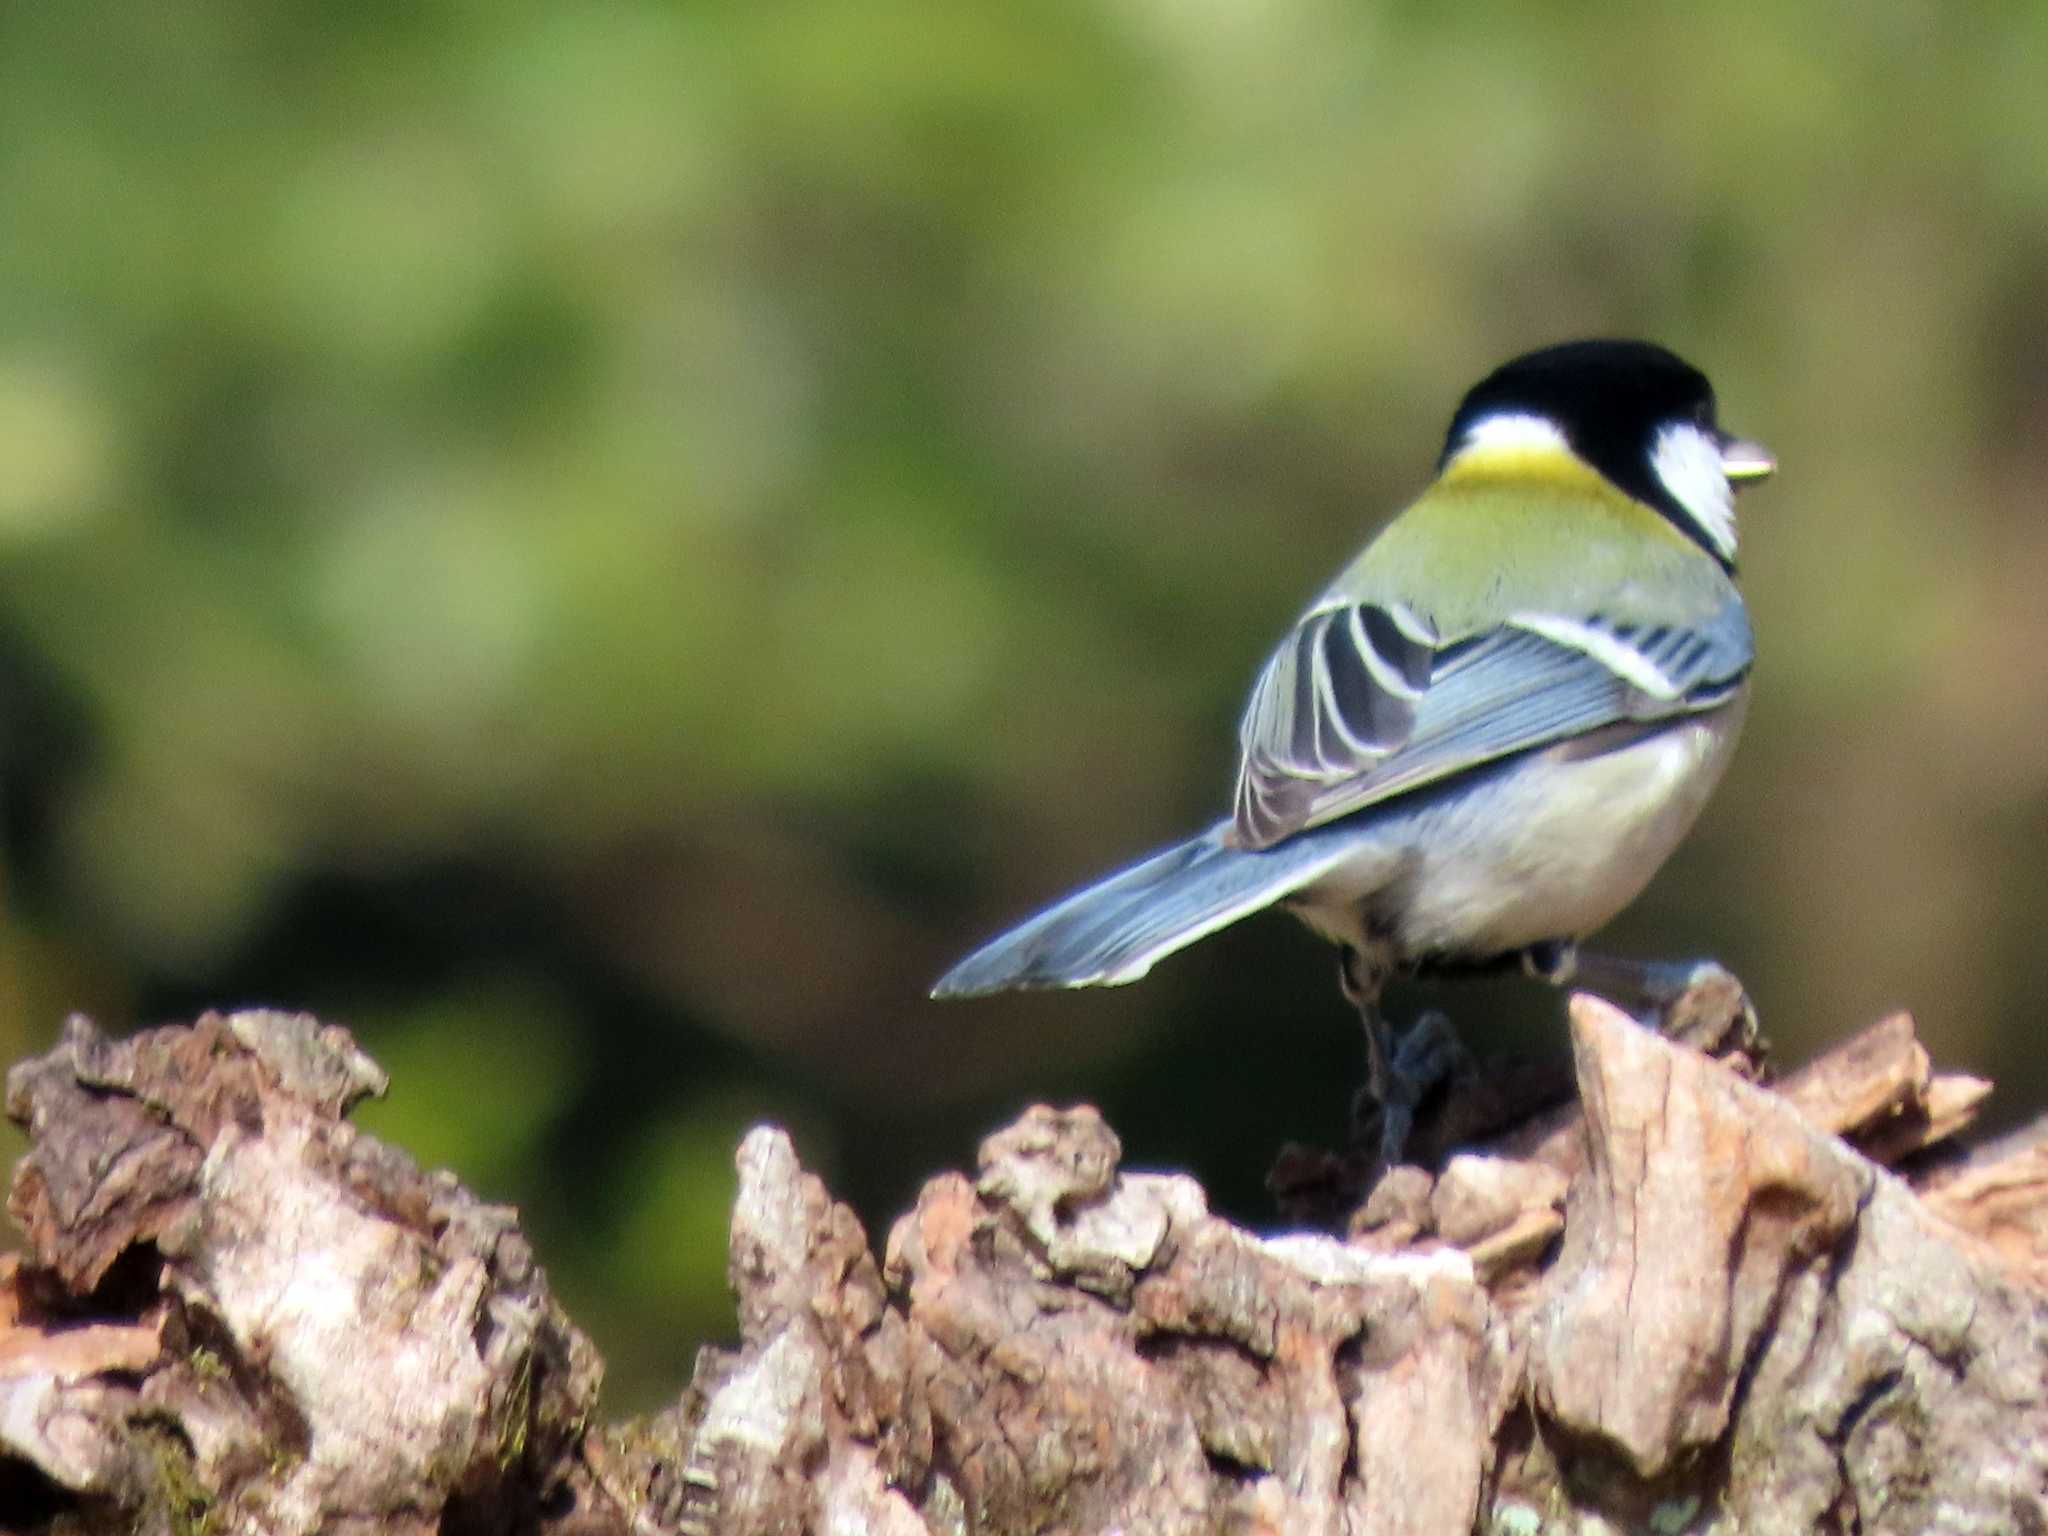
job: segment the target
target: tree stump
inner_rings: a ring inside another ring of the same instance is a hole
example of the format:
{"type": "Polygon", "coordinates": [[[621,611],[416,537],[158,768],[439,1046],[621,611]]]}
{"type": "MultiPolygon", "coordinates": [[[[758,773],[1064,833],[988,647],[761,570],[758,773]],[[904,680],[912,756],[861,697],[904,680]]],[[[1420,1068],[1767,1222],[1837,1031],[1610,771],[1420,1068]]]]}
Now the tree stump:
{"type": "MultiPolygon", "coordinates": [[[[1969,1148],[1957,1141],[1989,1085],[1934,1073],[1901,1014],[1772,1087],[1581,996],[1570,1007],[1579,1103],[1525,1117],[1427,1167],[1399,1167],[1372,1181],[1340,1231],[1257,1235],[1214,1216],[1191,1178],[1122,1170],[1117,1137],[1091,1108],[1034,1109],[982,1144],[977,1173],[935,1177],[877,1252],[774,1127],[742,1142],[730,1260],[742,1331],[737,1349],[706,1349],[677,1404],[650,1419],[594,1424],[600,1361],[556,1303],[513,1217],[348,1126],[346,1109],[383,1079],[341,1030],[274,1012],[211,1016],[111,1043],[75,1019],[58,1048],[9,1075],[8,1110],[33,1136],[10,1200],[31,1251],[0,1273],[0,1526],[42,1531],[1091,1533],[2048,1532],[2048,1136],[2039,1128],[1969,1148]]],[[[1297,1154],[1282,1188],[1299,1191],[1303,1167],[1356,1171],[1297,1154]]]]}

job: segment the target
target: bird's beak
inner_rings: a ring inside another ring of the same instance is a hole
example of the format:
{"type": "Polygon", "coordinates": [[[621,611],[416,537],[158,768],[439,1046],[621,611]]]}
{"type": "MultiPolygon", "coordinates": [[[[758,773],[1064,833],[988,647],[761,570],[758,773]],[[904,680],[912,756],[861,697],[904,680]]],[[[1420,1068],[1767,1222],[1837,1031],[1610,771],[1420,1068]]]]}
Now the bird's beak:
{"type": "Polygon", "coordinates": [[[1776,460],[1769,450],[1754,441],[1724,437],[1720,443],[1721,467],[1726,478],[1737,487],[1769,477],[1776,470],[1776,460]]]}

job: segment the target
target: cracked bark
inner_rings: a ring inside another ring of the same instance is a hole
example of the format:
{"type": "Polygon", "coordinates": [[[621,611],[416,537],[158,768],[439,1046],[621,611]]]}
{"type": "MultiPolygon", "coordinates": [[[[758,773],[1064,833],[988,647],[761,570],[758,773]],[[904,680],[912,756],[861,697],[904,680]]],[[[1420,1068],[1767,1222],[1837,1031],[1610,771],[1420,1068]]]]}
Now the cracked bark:
{"type": "MultiPolygon", "coordinates": [[[[976,1174],[935,1177],[876,1254],[860,1225],[767,1126],[742,1143],[730,1255],[742,1339],[706,1352],[675,1406],[642,1421],[596,1424],[597,1354],[557,1306],[513,1218],[348,1126],[347,1107],[383,1080],[342,1031],[270,1012],[208,1017],[114,1043],[75,1020],[57,1049],[10,1074],[7,1107],[33,1134],[10,1199],[30,1252],[0,1272],[0,1527],[54,1531],[1019,1532],[1988,1532],[2048,1531],[2048,1124],[1969,1148],[1958,1140],[1988,1085],[1933,1072],[1904,1015],[1884,1021],[1772,1088],[1747,1056],[1716,1062],[1580,997],[1571,1024],[1581,1108],[1519,1102],[1513,1081],[1471,1085],[1421,1137],[1449,1155],[1370,1180],[1353,1157],[1290,1150],[1274,1187],[1294,1208],[1341,1212],[1337,1231],[1258,1236],[1213,1216],[1191,1178],[1122,1170],[1117,1138],[1092,1109],[1035,1109],[983,1143],[976,1174]]],[[[1699,998],[1700,1039],[1725,1033],[1728,999],[1699,998]]]]}

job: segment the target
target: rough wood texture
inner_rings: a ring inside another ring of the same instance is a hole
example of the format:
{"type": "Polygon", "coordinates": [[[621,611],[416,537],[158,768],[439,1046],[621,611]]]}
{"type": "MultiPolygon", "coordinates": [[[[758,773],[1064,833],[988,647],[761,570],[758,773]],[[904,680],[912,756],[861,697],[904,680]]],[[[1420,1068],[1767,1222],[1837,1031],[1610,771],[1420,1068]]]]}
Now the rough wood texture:
{"type": "Polygon", "coordinates": [[[12,1479],[0,1523],[17,1529],[38,1511],[87,1529],[370,1533],[501,1529],[547,1502],[594,1399],[600,1364],[559,1311],[510,1210],[485,1204],[348,1126],[345,1109],[384,1080],[344,1033],[296,1016],[255,1012],[156,1030],[113,1044],[76,1018],[56,1050],[9,1073],[7,1112],[30,1130],[35,1146],[16,1169],[9,1208],[30,1237],[30,1261],[8,1273],[0,1358],[0,1446],[41,1475],[12,1479]]]}
{"type": "MultiPolygon", "coordinates": [[[[238,1014],[110,1043],[76,1020],[58,1049],[10,1075],[8,1108],[35,1136],[11,1200],[32,1252],[0,1275],[0,1525],[9,1529],[194,1531],[965,1532],[2041,1532],[2048,1518],[2048,1133],[1953,1148],[1986,1085],[1933,1073],[1904,1016],[1884,1021],[1771,1090],[1746,1056],[1725,1066],[1580,997],[1571,1012],[1580,1101],[1495,1130],[1441,1167],[1392,1169],[1334,1234],[1255,1235],[1212,1216],[1192,1179],[1121,1171],[1118,1140],[1092,1109],[1035,1109],[982,1145],[977,1176],[940,1175],[894,1226],[882,1256],[772,1127],[744,1140],[730,1256],[742,1332],[737,1350],[707,1350],[676,1407],[647,1421],[593,1428],[596,1357],[555,1306],[512,1217],[348,1128],[345,1110],[382,1078],[342,1032],[278,1014],[238,1014]],[[1917,1188],[1881,1164],[1911,1154],[1917,1188]]],[[[1326,1197],[1357,1169],[1300,1153],[1292,1166],[1326,1197]]]]}

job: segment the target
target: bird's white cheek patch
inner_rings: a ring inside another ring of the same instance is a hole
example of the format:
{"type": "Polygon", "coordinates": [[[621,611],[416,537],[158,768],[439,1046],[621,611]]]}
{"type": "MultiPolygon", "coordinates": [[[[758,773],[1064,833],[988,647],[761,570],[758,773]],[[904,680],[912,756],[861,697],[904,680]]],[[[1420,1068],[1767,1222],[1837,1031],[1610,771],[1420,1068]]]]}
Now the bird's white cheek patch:
{"type": "Polygon", "coordinates": [[[1659,430],[1652,449],[1651,467],[1665,489],[1691,516],[1724,560],[1734,560],[1737,542],[1733,493],[1726,474],[1719,445],[1711,434],[1690,421],[1669,424],[1659,430]]]}

